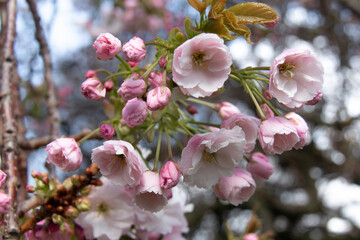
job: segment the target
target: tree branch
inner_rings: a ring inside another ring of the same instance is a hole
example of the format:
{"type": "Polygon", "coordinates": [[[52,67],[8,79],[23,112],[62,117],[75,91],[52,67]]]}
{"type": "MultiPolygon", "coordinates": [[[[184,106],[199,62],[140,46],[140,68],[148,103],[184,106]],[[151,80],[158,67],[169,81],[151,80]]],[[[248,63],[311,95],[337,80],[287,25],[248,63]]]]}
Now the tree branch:
{"type": "Polygon", "coordinates": [[[5,217],[5,237],[8,239],[19,239],[20,233],[17,216],[16,215],[16,207],[18,178],[17,173],[17,154],[18,150],[17,139],[17,129],[13,111],[14,108],[12,98],[12,84],[14,81],[14,73],[15,61],[13,49],[14,41],[16,33],[15,27],[16,19],[16,0],[7,0],[7,21],[4,44],[2,50],[3,55],[1,57],[1,89],[2,97],[1,101],[2,113],[2,128],[3,132],[1,149],[2,153],[2,159],[5,164],[5,171],[7,172],[8,178],[6,187],[7,193],[11,199],[11,205],[9,211],[5,217]]]}

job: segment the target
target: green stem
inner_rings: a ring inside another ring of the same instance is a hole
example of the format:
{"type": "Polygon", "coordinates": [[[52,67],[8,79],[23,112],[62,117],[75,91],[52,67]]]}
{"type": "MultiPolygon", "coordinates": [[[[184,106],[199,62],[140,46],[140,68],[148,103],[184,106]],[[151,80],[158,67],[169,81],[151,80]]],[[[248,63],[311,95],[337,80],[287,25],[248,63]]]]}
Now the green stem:
{"type": "Polygon", "coordinates": [[[131,71],[121,71],[123,72],[118,72],[111,75],[110,75],[103,80],[106,81],[116,76],[122,75],[126,75],[131,74],[131,71]]]}
{"type": "Polygon", "coordinates": [[[133,146],[134,144],[134,146],[138,144],[141,139],[158,123],[158,121],[157,121],[153,123],[149,126],[148,127],[145,131],[141,133],[139,137],[132,143],[133,146]]]}
{"type": "Polygon", "coordinates": [[[261,98],[261,100],[265,102],[275,114],[275,115],[280,116],[281,116],[283,115],[279,113],[276,108],[274,108],[270,102],[261,94],[260,90],[256,89],[254,90],[256,91],[254,91],[257,96],[261,98]]]}
{"type": "Polygon", "coordinates": [[[161,43],[157,42],[146,42],[145,44],[146,46],[150,45],[154,45],[162,47],[167,49],[171,49],[169,47],[161,43]]]}
{"type": "Polygon", "coordinates": [[[141,153],[140,149],[136,146],[138,145],[134,145],[134,147],[139,153],[139,154],[141,157],[143,161],[147,167],[149,170],[150,168],[150,167],[147,161],[143,156],[141,153]]]}
{"type": "Polygon", "coordinates": [[[119,56],[117,55],[114,56],[119,60],[120,60],[120,61],[122,64],[126,69],[127,70],[131,72],[131,68],[129,64],[123,59],[119,56]]]}
{"type": "Polygon", "coordinates": [[[190,132],[188,128],[180,121],[178,121],[179,126],[184,130],[187,134],[188,135],[192,137],[194,136],[194,134],[190,132]]]}
{"type": "Polygon", "coordinates": [[[162,127],[160,127],[158,139],[156,151],[155,160],[154,169],[152,170],[157,171],[158,164],[160,152],[161,145],[162,133],[162,127]]]}
{"type": "Polygon", "coordinates": [[[146,79],[150,72],[155,68],[159,61],[162,56],[162,54],[159,54],[159,55],[155,60],[153,63],[141,77],[142,79],[146,79]]]}
{"type": "Polygon", "coordinates": [[[190,102],[192,102],[204,105],[215,110],[218,110],[217,105],[217,104],[210,103],[199,99],[191,98],[187,98],[186,100],[190,102]]]}
{"type": "Polygon", "coordinates": [[[194,124],[207,126],[218,127],[219,129],[220,125],[221,124],[216,124],[204,122],[193,121],[189,121],[189,123],[193,123],[194,124]]]}
{"type": "Polygon", "coordinates": [[[97,69],[96,72],[104,72],[108,75],[111,75],[111,72],[107,71],[109,70],[103,69],[97,69]]]}
{"type": "Polygon", "coordinates": [[[171,144],[169,135],[167,127],[165,127],[165,130],[167,141],[168,150],[169,158],[173,159],[171,158],[173,158],[171,144]]]}
{"type": "Polygon", "coordinates": [[[248,67],[244,69],[241,70],[265,70],[269,71],[270,69],[270,67],[248,67]]]}
{"type": "Polygon", "coordinates": [[[177,106],[178,108],[179,113],[184,120],[187,119],[186,114],[178,107],[180,106],[177,106]]]}
{"type": "Polygon", "coordinates": [[[98,128],[96,129],[84,137],[78,141],[78,145],[82,144],[82,143],[90,138],[94,135],[99,132],[100,129],[98,128]]]}

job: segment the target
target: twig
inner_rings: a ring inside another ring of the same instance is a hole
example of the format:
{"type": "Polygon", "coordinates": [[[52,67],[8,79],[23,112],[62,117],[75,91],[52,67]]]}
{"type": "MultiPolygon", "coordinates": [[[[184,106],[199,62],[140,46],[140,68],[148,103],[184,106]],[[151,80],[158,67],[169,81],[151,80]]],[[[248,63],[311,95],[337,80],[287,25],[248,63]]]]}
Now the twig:
{"type": "MultiPolygon", "coordinates": [[[[60,118],[58,108],[58,102],[56,98],[56,93],[55,86],[52,79],[52,66],[51,62],[50,53],[47,42],[44,36],[43,29],[40,22],[40,17],[37,11],[36,4],[33,0],[26,0],[28,4],[34,20],[35,24],[36,31],[35,32],[35,36],[39,44],[40,50],[40,54],[43,59],[45,72],[44,77],[47,87],[47,91],[46,98],[48,110],[50,127],[50,140],[54,140],[58,137],[59,133],[60,125],[60,118]]],[[[52,165],[49,169],[49,173],[50,177],[55,177],[55,169],[52,165]]]]}
{"type": "Polygon", "coordinates": [[[8,94],[4,94],[1,100],[2,114],[2,128],[3,132],[1,149],[2,155],[2,160],[5,164],[5,170],[8,176],[7,187],[7,193],[11,199],[11,205],[9,210],[5,217],[5,237],[8,239],[19,239],[20,235],[20,231],[16,214],[17,187],[18,183],[17,170],[17,153],[18,149],[17,142],[17,129],[13,114],[14,104],[12,100],[12,84],[14,80],[13,70],[14,68],[15,62],[13,49],[16,32],[15,28],[16,18],[16,0],[7,0],[7,23],[5,33],[6,31],[5,39],[2,51],[3,55],[1,57],[1,92],[8,94]]]}

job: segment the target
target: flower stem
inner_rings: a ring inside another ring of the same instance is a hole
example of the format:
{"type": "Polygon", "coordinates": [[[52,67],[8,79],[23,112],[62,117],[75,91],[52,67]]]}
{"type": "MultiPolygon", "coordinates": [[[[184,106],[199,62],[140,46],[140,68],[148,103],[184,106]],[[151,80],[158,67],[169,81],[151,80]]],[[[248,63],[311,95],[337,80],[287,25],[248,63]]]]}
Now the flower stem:
{"type": "Polygon", "coordinates": [[[254,91],[257,96],[261,98],[261,100],[265,102],[277,116],[281,116],[283,115],[279,113],[276,108],[274,108],[270,102],[262,95],[258,89],[254,89],[256,90],[254,91]]]}
{"type": "Polygon", "coordinates": [[[96,129],[84,137],[78,141],[78,145],[81,145],[83,142],[87,140],[100,131],[100,129],[98,128],[96,129]]]}
{"type": "Polygon", "coordinates": [[[159,61],[162,56],[162,54],[159,54],[159,55],[155,60],[153,63],[141,77],[142,79],[146,79],[150,72],[155,68],[159,61]]]}
{"type": "Polygon", "coordinates": [[[160,127],[159,132],[158,140],[157,145],[155,159],[154,169],[152,170],[157,171],[158,164],[160,152],[161,145],[162,135],[162,129],[163,131],[162,127],[160,127]]]}
{"type": "Polygon", "coordinates": [[[116,76],[122,75],[126,75],[131,74],[131,71],[121,71],[123,72],[118,72],[111,75],[110,75],[103,80],[106,81],[116,76]]]}
{"type": "Polygon", "coordinates": [[[241,70],[265,70],[269,71],[270,69],[270,67],[248,67],[244,69],[241,70]]]}
{"type": "Polygon", "coordinates": [[[187,98],[186,100],[190,102],[192,102],[204,105],[215,110],[217,110],[217,105],[212,103],[207,102],[199,99],[191,98],[187,98]]]}
{"type": "Polygon", "coordinates": [[[204,122],[193,121],[189,121],[189,122],[194,124],[207,126],[218,127],[219,129],[220,125],[221,124],[216,124],[204,122]]]}
{"type": "Polygon", "coordinates": [[[137,145],[142,138],[156,125],[158,121],[155,122],[148,126],[148,127],[145,131],[141,133],[139,137],[131,144],[133,145],[137,145]]]}
{"type": "Polygon", "coordinates": [[[111,72],[107,71],[109,70],[103,69],[97,69],[96,72],[104,72],[108,75],[111,75],[111,72]]]}
{"type": "Polygon", "coordinates": [[[184,130],[187,134],[188,135],[192,137],[194,136],[194,134],[190,132],[188,128],[180,121],[178,121],[179,126],[184,130]]]}
{"type": "Polygon", "coordinates": [[[169,158],[173,159],[171,158],[173,158],[171,144],[169,135],[167,127],[165,127],[165,130],[167,141],[168,150],[169,158]]]}
{"type": "Polygon", "coordinates": [[[131,72],[131,68],[129,64],[123,59],[117,55],[114,56],[119,60],[120,60],[120,61],[122,64],[126,69],[127,70],[131,72]]]}
{"type": "Polygon", "coordinates": [[[159,46],[167,49],[172,49],[167,46],[161,43],[157,42],[146,42],[145,44],[146,46],[151,45],[159,46]]]}

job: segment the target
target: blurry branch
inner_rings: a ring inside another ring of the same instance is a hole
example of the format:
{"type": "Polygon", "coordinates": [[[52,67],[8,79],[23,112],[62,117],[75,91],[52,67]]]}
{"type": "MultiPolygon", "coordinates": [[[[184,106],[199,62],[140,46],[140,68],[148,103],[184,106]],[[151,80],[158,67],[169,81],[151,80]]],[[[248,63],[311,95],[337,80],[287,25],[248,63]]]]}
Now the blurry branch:
{"type": "MultiPolygon", "coordinates": [[[[40,147],[45,146],[51,142],[52,141],[47,135],[46,137],[29,139],[28,140],[24,139],[23,141],[19,142],[19,144],[21,148],[31,150],[36,149],[40,147]]],[[[86,136],[92,132],[90,129],[85,129],[81,132],[79,133],[68,137],[73,138],[77,141],[81,139],[86,136]]],[[[101,138],[100,134],[95,134],[89,139],[104,139],[102,138],[101,138]]]]}
{"type": "Polygon", "coordinates": [[[356,12],[357,15],[360,16],[360,4],[359,0],[341,0],[344,4],[355,12],[356,12]]]}
{"type": "Polygon", "coordinates": [[[14,74],[15,64],[14,52],[13,49],[16,32],[15,26],[16,20],[16,0],[9,0],[7,3],[7,21],[5,33],[4,43],[2,47],[1,66],[1,89],[2,129],[3,133],[2,138],[2,147],[1,145],[2,160],[5,164],[5,170],[8,174],[7,187],[7,192],[11,199],[11,205],[9,211],[5,217],[5,235],[6,239],[19,239],[20,235],[16,213],[17,203],[16,205],[17,195],[18,178],[17,175],[17,155],[18,151],[17,140],[17,129],[13,114],[14,106],[12,92],[12,84],[15,80],[16,75],[14,74]]]}
{"type": "MultiPolygon", "coordinates": [[[[56,91],[55,86],[52,79],[52,67],[49,49],[43,31],[40,21],[40,17],[37,11],[36,4],[33,0],[26,0],[28,4],[34,20],[36,29],[35,34],[36,39],[39,43],[40,49],[40,54],[43,58],[45,71],[44,76],[45,82],[47,87],[47,91],[46,98],[48,110],[50,127],[50,132],[49,137],[50,141],[54,140],[58,137],[59,133],[60,125],[60,120],[58,108],[58,103],[56,97],[56,91]]],[[[55,177],[55,171],[54,166],[50,165],[49,168],[49,173],[51,177],[55,177]]]]}

